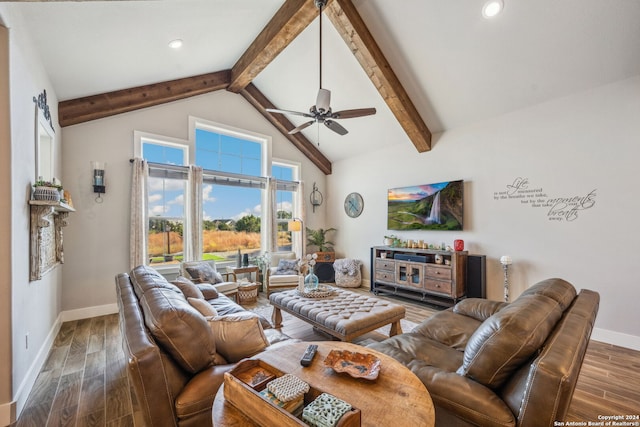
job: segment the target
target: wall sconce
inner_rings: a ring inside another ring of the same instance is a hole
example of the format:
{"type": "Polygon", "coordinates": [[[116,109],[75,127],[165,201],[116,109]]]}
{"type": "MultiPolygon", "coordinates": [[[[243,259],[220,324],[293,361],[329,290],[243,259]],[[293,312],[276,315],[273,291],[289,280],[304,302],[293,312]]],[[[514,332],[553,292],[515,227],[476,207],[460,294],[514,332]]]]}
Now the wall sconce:
{"type": "Polygon", "coordinates": [[[505,302],[509,302],[509,294],[508,271],[508,267],[512,264],[512,260],[510,256],[506,255],[505,255],[500,258],[500,261],[502,265],[504,273],[504,298],[505,302]]]}
{"type": "Polygon", "coordinates": [[[315,208],[323,203],[323,196],[321,192],[318,189],[315,182],[313,184],[313,189],[310,195],[310,204],[311,202],[313,212],[315,213],[315,208]]]}
{"type": "Polygon", "coordinates": [[[102,203],[102,200],[100,195],[106,192],[105,178],[105,174],[106,162],[93,161],[91,162],[93,173],[93,191],[98,194],[95,202],[102,203]]]}
{"type": "Polygon", "coordinates": [[[302,219],[298,218],[292,218],[292,219],[288,221],[288,231],[292,232],[301,232],[301,249],[300,247],[301,254],[301,258],[304,257],[304,224],[302,219]]]}

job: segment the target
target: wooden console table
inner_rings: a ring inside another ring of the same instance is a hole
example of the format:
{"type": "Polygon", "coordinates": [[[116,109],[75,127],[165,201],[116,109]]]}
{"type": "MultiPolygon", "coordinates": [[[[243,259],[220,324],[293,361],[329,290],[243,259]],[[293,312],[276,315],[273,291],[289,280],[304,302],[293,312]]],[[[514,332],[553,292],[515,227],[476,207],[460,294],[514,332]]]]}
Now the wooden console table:
{"type": "MultiPolygon", "coordinates": [[[[277,346],[253,357],[260,359],[284,372],[293,374],[306,382],[343,400],[361,410],[361,426],[402,425],[420,426],[429,427],[435,424],[435,412],[431,398],[423,383],[407,368],[396,360],[377,351],[349,343],[347,342],[313,342],[319,347],[311,366],[305,368],[300,365],[299,360],[310,342],[301,342],[277,346]],[[324,359],[332,349],[372,353],[381,359],[381,369],[378,378],[372,381],[352,378],[346,374],[337,373],[324,365],[324,359]]],[[[245,426],[256,426],[253,422],[243,415],[241,411],[226,401],[224,397],[224,384],[216,394],[212,410],[213,426],[218,427],[245,426]]]]}
{"type": "Polygon", "coordinates": [[[466,282],[467,251],[451,251],[410,248],[399,248],[384,246],[371,247],[371,290],[375,295],[384,294],[392,294],[440,305],[450,306],[466,295],[466,282]]]}

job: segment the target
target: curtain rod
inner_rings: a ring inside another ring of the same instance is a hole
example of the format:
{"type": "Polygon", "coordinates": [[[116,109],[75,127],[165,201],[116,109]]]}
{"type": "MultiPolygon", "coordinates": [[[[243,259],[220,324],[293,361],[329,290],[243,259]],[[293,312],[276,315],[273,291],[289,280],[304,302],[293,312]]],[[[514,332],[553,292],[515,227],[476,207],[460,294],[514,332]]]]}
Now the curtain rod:
{"type": "MultiPolygon", "coordinates": [[[[244,177],[248,177],[256,179],[267,179],[267,177],[246,175],[227,172],[213,170],[203,169],[203,174],[208,175],[215,175],[238,179],[244,177]]],[[[162,168],[172,170],[181,171],[185,171],[189,168],[187,166],[166,164],[153,162],[147,162],[150,167],[162,168]]],[[[302,181],[293,181],[278,179],[275,180],[285,183],[291,183],[300,184],[302,181]]],[[[133,163],[136,159],[130,158],[128,162],[133,163]]]]}

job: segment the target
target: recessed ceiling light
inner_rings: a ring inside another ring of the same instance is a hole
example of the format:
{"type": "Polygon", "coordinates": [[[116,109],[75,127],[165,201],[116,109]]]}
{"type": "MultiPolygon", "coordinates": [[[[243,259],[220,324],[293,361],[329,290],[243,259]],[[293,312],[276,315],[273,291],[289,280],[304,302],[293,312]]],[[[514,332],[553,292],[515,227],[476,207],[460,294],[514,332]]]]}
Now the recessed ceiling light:
{"type": "Polygon", "coordinates": [[[482,13],[483,17],[488,19],[494,17],[500,13],[503,9],[504,5],[502,0],[488,0],[484,5],[482,9],[482,13]]]}
{"type": "Polygon", "coordinates": [[[170,48],[177,49],[183,46],[183,41],[180,39],[176,39],[171,41],[168,44],[170,48]]]}

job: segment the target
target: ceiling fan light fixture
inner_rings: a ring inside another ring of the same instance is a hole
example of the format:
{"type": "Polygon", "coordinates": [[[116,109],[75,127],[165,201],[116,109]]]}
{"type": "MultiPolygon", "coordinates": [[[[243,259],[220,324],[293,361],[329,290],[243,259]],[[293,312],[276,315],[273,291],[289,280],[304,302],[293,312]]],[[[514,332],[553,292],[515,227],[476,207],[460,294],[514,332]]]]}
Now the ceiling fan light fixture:
{"type": "Polygon", "coordinates": [[[327,5],[327,0],[314,0],[314,4],[318,8],[319,30],[319,89],[315,105],[311,106],[308,113],[288,110],[282,110],[274,108],[266,108],[265,110],[270,113],[287,114],[306,117],[310,120],[290,130],[288,134],[295,134],[315,123],[322,124],[334,132],[340,135],[348,134],[348,130],[334,120],[339,119],[344,119],[360,117],[375,114],[376,108],[366,108],[345,110],[333,112],[330,106],[331,96],[331,91],[322,87],[322,8],[327,5]]]}
{"type": "Polygon", "coordinates": [[[173,49],[178,49],[182,47],[183,45],[183,40],[181,39],[173,39],[175,40],[171,40],[168,44],[169,47],[173,49]]]}
{"type": "Polygon", "coordinates": [[[490,19],[496,16],[501,13],[504,7],[504,4],[502,0],[488,0],[484,5],[482,9],[482,14],[485,19],[490,19]]]}
{"type": "Polygon", "coordinates": [[[331,93],[328,89],[320,88],[318,92],[316,103],[316,108],[320,113],[329,111],[330,107],[330,103],[331,93]]]}

